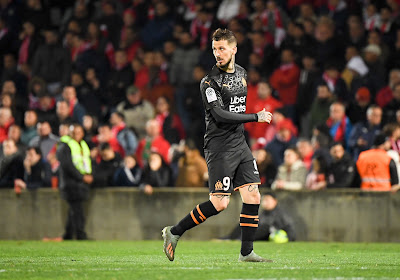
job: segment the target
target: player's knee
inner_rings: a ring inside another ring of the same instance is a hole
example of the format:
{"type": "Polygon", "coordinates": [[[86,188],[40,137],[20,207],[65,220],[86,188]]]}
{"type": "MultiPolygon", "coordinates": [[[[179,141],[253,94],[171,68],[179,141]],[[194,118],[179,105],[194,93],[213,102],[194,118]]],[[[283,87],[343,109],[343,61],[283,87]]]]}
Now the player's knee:
{"type": "Polygon", "coordinates": [[[247,195],[247,203],[254,204],[260,204],[261,198],[260,192],[258,190],[256,191],[248,192],[247,195]]]}
{"type": "Polygon", "coordinates": [[[211,201],[217,211],[220,212],[224,210],[228,207],[229,203],[229,197],[228,196],[221,198],[215,197],[211,197],[211,201]]]}

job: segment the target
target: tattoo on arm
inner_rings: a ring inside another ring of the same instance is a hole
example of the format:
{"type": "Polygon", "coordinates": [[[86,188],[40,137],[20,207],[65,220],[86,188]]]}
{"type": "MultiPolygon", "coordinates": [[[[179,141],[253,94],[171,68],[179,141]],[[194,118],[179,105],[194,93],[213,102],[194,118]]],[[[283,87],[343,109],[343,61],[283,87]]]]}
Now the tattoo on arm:
{"type": "Polygon", "coordinates": [[[249,186],[248,187],[248,191],[251,192],[259,190],[258,189],[258,185],[251,185],[249,186]]]}

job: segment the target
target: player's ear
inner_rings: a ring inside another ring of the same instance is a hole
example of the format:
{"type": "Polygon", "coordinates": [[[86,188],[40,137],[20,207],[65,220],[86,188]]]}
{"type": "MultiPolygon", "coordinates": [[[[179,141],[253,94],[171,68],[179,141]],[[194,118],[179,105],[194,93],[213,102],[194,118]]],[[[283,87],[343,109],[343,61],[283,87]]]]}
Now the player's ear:
{"type": "Polygon", "coordinates": [[[233,51],[234,56],[237,52],[237,46],[234,46],[232,50],[233,50],[233,51]]]}

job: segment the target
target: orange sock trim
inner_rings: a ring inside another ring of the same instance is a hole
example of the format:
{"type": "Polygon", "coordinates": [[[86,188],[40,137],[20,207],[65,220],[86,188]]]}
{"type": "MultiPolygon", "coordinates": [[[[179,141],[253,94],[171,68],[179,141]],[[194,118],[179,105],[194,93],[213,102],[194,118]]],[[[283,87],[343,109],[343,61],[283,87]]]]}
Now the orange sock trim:
{"type": "Polygon", "coordinates": [[[197,205],[196,208],[200,216],[200,218],[202,221],[203,223],[206,219],[206,218],[202,212],[201,211],[199,207],[199,205],[197,205]]]}
{"type": "Polygon", "coordinates": [[[244,223],[240,223],[240,226],[249,227],[258,227],[258,224],[254,224],[244,223]]]}
{"type": "Polygon", "coordinates": [[[191,216],[194,222],[198,225],[199,223],[195,217],[193,213],[193,209],[190,213],[191,216]]]}

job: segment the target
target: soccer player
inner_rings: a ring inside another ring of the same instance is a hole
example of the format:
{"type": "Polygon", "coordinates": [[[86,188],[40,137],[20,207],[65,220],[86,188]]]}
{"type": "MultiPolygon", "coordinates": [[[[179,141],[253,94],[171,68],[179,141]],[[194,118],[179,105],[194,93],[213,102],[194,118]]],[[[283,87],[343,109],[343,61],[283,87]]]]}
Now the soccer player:
{"type": "Polygon", "coordinates": [[[209,200],[196,206],[190,213],[174,226],[167,226],[162,231],[164,242],[164,251],[169,260],[173,261],[178,240],[184,232],[200,224],[210,217],[218,214],[227,208],[233,190],[239,191],[243,201],[243,205],[240,217],[240,223],[242,234],[239,261],[248,262],[272,262],[257,255],[253,250],[253,243],[258,225],[258,212],[260,201],[260,194],[258,188],[260,181],[256,163],[248,146],[245,141],[243,123],[250,122],[265,122],[269,123],[272,119],[272,114],[264,109],[256,114],[245,114],[246,108],[247,86],[246,80],[247,76],[246,70],[235,63],[235,55],[237,51],[237,42],[233,32],[226,29],[217,29],[214,33],[212,39],[212,49],[216,60],[216,64],[209,73],[201,80],[200,89],[205,110],[206,132],[204,138],[204,146],[205,156],[209,172],[209,181],[210,193],[209,200]]]}

